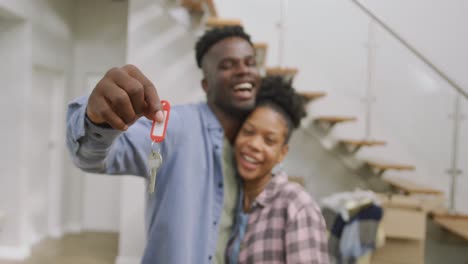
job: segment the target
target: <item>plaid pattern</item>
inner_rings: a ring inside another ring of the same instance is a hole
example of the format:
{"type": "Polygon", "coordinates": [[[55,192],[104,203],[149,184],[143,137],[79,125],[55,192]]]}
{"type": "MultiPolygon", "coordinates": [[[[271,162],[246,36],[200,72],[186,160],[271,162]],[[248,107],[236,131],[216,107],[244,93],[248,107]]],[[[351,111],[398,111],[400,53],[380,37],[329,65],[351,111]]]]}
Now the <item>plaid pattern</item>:
{"type": "MultiPolygon", "coordinates": [[[[271,264],[278,263],[287,263],[328,264],[329,260],[327,243],[326,226],[320,209],[305,190],[299,184],[289,182],[285,173],[281,172],[273,177],[264,190],[257,198],[253,204],[246,232],[241,244],[239,263],[267,263],[271,264]]],[[[233,238],[227,248],[229,254],[232,244],[233,238]]]]}

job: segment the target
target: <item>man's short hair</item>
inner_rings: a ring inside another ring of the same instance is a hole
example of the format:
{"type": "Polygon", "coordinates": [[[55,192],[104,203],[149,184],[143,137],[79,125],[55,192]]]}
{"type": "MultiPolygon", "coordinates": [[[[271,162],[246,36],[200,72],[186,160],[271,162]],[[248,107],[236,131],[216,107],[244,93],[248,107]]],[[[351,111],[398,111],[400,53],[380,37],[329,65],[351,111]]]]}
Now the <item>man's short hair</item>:
{"type": "Polygon", "coordinates": [[[196,57],[196,61],[199,68],[201,68],[202,62],[204,56],[211,47],[215,44],[227,38],[233,37],[237,37],[241,38],[245,40],[253,46],[249,35],[243,31],[243,27],[239,26],[226,26],[224,27],[216,28],[206,31],[198,40],[195,46],[196,57]]]}

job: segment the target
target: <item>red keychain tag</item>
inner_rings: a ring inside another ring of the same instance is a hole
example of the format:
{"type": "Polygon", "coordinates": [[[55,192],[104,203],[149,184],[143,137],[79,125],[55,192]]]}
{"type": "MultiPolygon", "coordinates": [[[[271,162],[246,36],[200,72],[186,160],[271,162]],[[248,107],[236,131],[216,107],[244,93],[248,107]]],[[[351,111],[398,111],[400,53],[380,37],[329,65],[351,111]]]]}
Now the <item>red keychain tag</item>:
{"type": "Polygon", "coordinates": [[[158,143],[163,141],[165,137],[167,125],[170,113],[170,105],[168,101],[162,100],[161,102],[163,114],[163,121],[159,123],[158,123],[153,120],[153,123],[150,134],[151,140],[158,143]]]}

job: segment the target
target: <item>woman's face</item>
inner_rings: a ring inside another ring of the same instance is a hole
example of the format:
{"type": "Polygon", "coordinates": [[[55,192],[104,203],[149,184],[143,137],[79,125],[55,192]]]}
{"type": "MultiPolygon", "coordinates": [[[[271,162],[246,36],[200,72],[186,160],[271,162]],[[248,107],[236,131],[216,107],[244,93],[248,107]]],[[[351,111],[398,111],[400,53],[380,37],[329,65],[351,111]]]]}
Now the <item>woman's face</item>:
{"type": "Polygon", "coordinates": [[[260,106],[255,109],[246,120],[242,126],[237,136],[235,144],[235,156],[237,164],[237,168],[240,175],[245,181],[256,181],[265,177],[269,177],[274,166],[283,160],[288,150],[288,146],[285,142],[287,131],[287,124],[282,115],[278,113],[270,107],[266,106],[260,106]]]}

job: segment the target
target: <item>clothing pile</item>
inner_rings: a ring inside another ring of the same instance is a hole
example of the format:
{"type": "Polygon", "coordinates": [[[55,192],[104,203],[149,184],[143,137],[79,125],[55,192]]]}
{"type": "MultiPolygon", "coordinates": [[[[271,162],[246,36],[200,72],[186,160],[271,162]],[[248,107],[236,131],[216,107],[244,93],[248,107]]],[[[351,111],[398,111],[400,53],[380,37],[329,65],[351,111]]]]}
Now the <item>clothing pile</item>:
{"type": "Polygon", "coordinates": [[[376,248],[377,231],[381,220],[383,216],[383,210],[374,192],[369,191],[355,190],[357,191],[339,193],[323,198],[320,203],[329,233],[329,251],[331,263],[344,264],[353,264],[357,263],[358,259],[376,248]]]}

